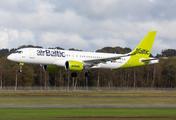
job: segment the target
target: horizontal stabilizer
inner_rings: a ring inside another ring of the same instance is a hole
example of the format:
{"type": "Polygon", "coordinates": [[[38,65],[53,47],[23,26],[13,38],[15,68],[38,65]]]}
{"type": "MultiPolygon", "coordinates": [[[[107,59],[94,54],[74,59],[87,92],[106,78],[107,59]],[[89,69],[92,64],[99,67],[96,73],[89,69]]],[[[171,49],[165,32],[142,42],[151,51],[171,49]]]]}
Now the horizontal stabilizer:
{"type": "Polygon", "coordinates": [[[141,60],[141,62],[149,62],[153,60],[157,60],[164,59],[169,59],[167,57],[163,57],[161,58],[155,58],[149,59],[141,60]]]}

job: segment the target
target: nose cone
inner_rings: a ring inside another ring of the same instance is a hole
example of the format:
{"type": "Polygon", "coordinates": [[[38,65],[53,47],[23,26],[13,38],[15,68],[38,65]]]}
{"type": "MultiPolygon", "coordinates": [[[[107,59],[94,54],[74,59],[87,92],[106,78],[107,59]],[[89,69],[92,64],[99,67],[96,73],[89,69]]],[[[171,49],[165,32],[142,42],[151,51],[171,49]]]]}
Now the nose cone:
{"type": "Polygon", "coordinates": [[[16,61],[15,58],[15,56],[11,54],[12,55],[10,55],[6,58],[11,61],[16,61]]]}
{"type": "Polygon", "coordinates": [[[12,58],[12,56],[10,55],[6,58],[9,60],[13,59],[12,58]]]}

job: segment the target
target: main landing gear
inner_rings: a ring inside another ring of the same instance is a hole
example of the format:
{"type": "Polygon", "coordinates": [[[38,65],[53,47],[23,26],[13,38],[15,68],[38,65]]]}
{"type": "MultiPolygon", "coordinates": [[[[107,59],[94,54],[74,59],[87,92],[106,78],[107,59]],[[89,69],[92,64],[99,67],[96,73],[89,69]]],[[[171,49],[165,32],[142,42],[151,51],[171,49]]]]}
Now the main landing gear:
{"type": "Polygon", "coordinates": [[[72,72],[74,73],[71,73],[72,78],[73,77],[77,77],[77,73],[76,72],[72,72]]]}
{"type": "MultiPolygon", "coordinates": [[[[85,77],[87,77],[91,76],[91,74],[88,70],[85,74],[85,77]]],[[[76,72],[72,72],[74,73],[71,73],[72,78],[73,77],[77,77],[77,73],[76,72]]]]}
{"type": "Polygon", "coordinates": [[[87,77],[91,76],[91,74],[88,70],[85,74],[85,77],[87,77]]]}

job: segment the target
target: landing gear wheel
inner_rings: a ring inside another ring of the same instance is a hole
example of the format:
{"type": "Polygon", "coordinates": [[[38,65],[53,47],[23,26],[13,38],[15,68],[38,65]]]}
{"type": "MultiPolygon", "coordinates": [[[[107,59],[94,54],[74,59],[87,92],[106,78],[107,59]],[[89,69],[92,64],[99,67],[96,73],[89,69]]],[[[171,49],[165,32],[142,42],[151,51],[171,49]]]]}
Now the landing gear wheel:
{"type": "Polygon", "coordinates": [[[20,73],[22,73],[22,69],[21,69],[17,71],[20,73]]]}
{"type": "Polygon", "coordinates": [[[91,76],[91,73],[90,72],[86,72],[85,75],[85,77],[87,77],[91,76]]]}
{"type": "Polygon", "coordinates": [[[76,72],[72,72],[74,73],[71,73],[72,78],[73,77],[77,77],[77,73],[76,72]]]}
{"type": "Polygon", "coordinates": [[[24,63],[18,63],[18,64],[20,67],[21,68],[17,71],[20,73],[22,73],[22,65],[23,67],[24,63]]]}

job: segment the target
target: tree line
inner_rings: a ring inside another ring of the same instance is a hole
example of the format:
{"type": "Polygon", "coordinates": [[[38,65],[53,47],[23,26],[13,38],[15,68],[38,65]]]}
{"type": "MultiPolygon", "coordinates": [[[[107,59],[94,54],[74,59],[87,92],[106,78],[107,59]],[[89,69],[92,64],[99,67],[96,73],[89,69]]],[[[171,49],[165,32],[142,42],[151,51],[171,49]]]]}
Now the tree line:
{"type": "MultiPolygon", "coordinates": [[[[81,70],[83,71],[76,73],[79,75],[75,78],[71,78],[71,71],[66,71],[65,68],[61,68],[59,72],[52,72],[44,71],[41,65],[25,64],[23,67],[23,72],[18,74],[19,66],[17,63],[7,60],[7,56],[11,53],[20,48],[30,47],[43,48],[40,46],[35,46],[29,45],[27,46],[23,45],[16,49],[10,49],[12,50],[4,49],[0,49],[0,83],[1,87],[6,86],[101,86],[105,87],[109,86],[114,87],[172,87],[176,87],[176,50],[172,49],[161,50],[163,51],[161,53],[156,55],[155,57],[159,57],[164,56],[169,58],[165,60],[160,60],[160,63],[146,66],[132,68],[115,70],[97,69],[90,69],[91,75],[89,78],[86,78],[84,74],[85,74],[86,70],[81,70]]],[[[96,51],[96,52],[117,53],[121,54],[128,53],[132,50],[129,48],[114,47],[114,48],[110,47],[106,47],[96,51]]],[[[62,49],[64,48],[56,47],[58,49],[62,49]]],[[[73,47],[69,50],[75,50],[73,47]]]]}

